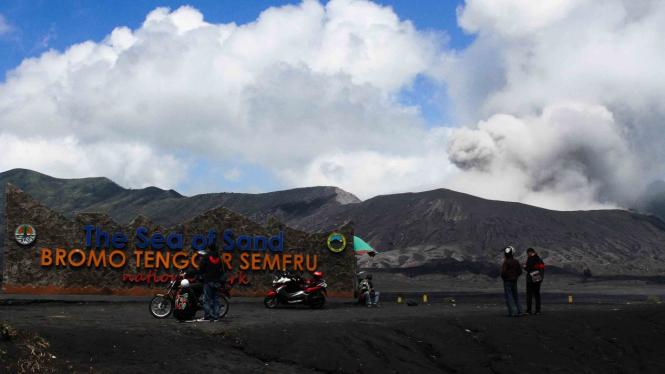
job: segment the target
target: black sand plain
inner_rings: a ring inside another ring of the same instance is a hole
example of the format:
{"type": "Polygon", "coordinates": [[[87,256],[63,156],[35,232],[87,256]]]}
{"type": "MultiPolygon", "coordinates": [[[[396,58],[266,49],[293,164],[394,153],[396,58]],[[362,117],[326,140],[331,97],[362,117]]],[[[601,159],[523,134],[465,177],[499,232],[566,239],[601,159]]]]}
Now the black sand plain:
{"type": "Polygon", "coordinates": [[[546,294],[542,315],[516,318],[507,317],[506,307],[500,294],[454,294],[455,302],[445,302],[439,297],[414,307],[395,302],[393,293],[377,308],[369,308],[344,300],[330,300],[322,310],[288,307],[269,310],[257,299],[232,299],[229,315],[217,323],[176,323],[172,317],[161,320],[149,316],[147,302],[58,301],[0,299],[0,321],[18,331],[18,339],[0,341],[0,372],[13,373],[19,371],[80,373],[431,373],[665,373],[665,304],[629,303],[615,301],[579,303],[549,302],[546,294]],[[38,371],[29,362],[38,353],[38,371]]]}

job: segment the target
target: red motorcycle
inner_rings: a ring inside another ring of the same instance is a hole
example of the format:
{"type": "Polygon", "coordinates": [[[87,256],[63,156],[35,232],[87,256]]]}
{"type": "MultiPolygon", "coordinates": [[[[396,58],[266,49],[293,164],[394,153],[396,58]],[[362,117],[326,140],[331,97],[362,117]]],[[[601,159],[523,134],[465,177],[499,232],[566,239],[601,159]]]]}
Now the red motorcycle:
{"type": "Polygon", "coordinates": [[[289,271],[285,270],[283,274],[274,277],[273,284],[273,290],[268,293],[263,302],[267,308],[276,308],[280,303],[284,305],[296,305],[298,304],[307,305],[314,309],[322,308],[326,301],[327,293],[326,289],[327,285],[324,279],[322,279],[322,273],[318,271],[314,273],[312,278],[305,280],[297,276],[291,275],[289,271]]]}

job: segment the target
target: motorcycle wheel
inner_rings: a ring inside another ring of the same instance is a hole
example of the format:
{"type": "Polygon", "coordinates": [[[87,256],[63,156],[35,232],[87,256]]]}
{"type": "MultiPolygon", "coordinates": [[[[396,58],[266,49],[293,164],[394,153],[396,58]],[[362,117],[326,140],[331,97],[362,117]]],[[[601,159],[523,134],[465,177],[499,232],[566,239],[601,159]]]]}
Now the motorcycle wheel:
{"type": "Polygon", "coordinates": [[[162,319],[168,317],[172,312],[174,308],[174,304],[173,300],[169,297],[160,296],[156,296],[151,299],[149,306],[149,310],[153,317],[162,319]]]}
{"type": "Polygon", "coordinates": [[[319,309],[323,307],[326,301],[324,295],[323,297],[321,294],[320,299],[309,305],[311,309],[319,309]]]}
{"type": "Polygon", "coordinates": [[[279,302],[277,298],[277,296],[273,295],[271,296],[266,296],[264,299],[264,305],[268,308],[276,308],[279,302]]]}
{"type": "Polygon", "coordinates": [[[227,298],[221,295],[220,294],[219,301],[219,318],[222,318],[228,313],[229,309],[229,303],[227,298]]]}

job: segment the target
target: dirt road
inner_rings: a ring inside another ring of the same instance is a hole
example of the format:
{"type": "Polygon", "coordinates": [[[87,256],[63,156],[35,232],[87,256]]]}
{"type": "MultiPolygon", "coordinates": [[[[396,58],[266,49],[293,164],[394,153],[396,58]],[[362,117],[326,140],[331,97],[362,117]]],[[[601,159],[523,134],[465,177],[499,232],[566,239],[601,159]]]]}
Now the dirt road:
{"type": "MultiPolygon", "coordinates": [[[[545,305],[543,315],[518,318],[507,318],[505,307],[498,299],[493,301],[423,304],[413,307],[391,302],[382,304],[380,308],[366,308],[343,301],[330,301],[322,311],[297,308],[266,309],[259,300],[233,300],[229,314],[220,323],[176,323],[174,319],[158,320],[149,315],[146,303],[131,302],[123,303],[30,303],[0,304],[0,320],[23,334],[36,333],[49,343],[48,352],[54,369],[67,372],[136,373],[188,373],[195,372],[220,373],[549,373],[665,373],[665,305],[571,304],[545,305]]],[[[5,352],[0,363],[14,372],[20,351],[18,340],[0,342],[0,351],[5,352]]]]}

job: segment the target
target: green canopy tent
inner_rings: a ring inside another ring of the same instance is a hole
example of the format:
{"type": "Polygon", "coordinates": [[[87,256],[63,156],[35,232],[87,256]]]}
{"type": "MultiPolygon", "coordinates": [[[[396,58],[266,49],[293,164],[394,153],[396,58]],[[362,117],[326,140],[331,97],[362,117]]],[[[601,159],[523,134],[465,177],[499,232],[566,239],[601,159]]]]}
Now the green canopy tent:
{"type": "Polygon", "coordinates": [[[366,242],[359,238],[355,236],[354,237],[354,246],[355,254],[356,256],[360,256],[367,253],[371,256],[372,256],[377,253],[376,252],[373,248],[369,246],[366,242]]]}

